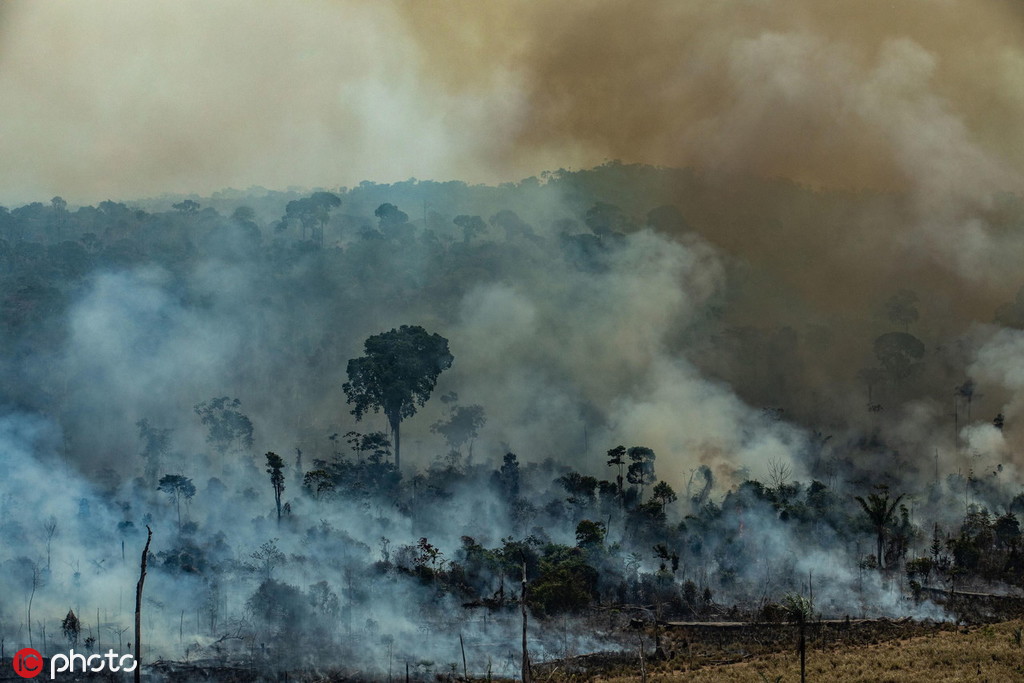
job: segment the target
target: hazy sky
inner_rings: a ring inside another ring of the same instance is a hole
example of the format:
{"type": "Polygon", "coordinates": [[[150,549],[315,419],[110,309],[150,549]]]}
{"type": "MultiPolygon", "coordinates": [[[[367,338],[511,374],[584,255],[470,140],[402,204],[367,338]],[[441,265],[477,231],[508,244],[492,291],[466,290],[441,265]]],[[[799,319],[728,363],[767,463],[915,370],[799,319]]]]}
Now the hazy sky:
{"type": "Polygon", "coordinates": [[[361,180],[462,179],[477,183],[513,180],[548,169],[590,166],[611,159],[783,175],[806,183],[851,187],[912,187],[941,196],[953,186],[1017,189],[1024,158],[1024,7],[1014,0],[927,0],[834,2],[753,0],[537,2],[244,2],[240,0],[159,2],[12,0],[0,7],[0,202],[9,205],[59,194],[74,202],[262,185],[267,187],[351,185],[361,180]]]}

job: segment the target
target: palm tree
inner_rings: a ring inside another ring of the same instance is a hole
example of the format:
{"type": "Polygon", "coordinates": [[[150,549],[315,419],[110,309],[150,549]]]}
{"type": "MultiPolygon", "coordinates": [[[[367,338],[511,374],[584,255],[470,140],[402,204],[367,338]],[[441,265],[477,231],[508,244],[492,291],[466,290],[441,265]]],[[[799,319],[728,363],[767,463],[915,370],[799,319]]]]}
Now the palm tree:
{"type": "Polygon", "coordinates": [[[877,556],[880,568],[885,569],[883,546],[886,526],[892,521],[894,512],[901,499],[903,498],[903,493],[890,501],[889,494],[887,487],[879,486],[881,493],[873,493],[868,495],[866,500],[859,496],[855,497],[874,528],[877,538],[877,556]]]}

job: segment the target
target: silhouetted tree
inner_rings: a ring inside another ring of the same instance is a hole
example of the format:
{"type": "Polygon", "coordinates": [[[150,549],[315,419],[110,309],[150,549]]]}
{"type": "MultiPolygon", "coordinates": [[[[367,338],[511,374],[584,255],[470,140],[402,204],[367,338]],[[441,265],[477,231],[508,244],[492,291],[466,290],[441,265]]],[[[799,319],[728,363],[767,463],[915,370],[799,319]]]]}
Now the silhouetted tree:
{"type": "Polygon", "coordinates": [[[896,384],[900,384],[911,376],[919,366],[918,361],[924,356],[925,350],[924,344],[915,336],[902,332],[892,332],[879,336],[874,343],[874,351],[877,359],[896,384]]]}
{"type": "Polygon", "coordinates": [[[483,407],[475,404],[468,406],[451,405],[447,420],[439,420],[430,427],[431,431],[444,437],[450,449],[461,453],[462,446],[468,442],[469,446],[468,455],[471,459],[473,443],[486,421],[483,407]]]}
{"type": "Polygon", "coordinates": [[[667,505],[677,500],[677,496],[671,486],[666,481],[659,481],[654,487],[652,491],[652,498],[660,504],[663,512],[667,505]]]}
{"type": "Polygon", "coordinates": [[[374,214],[379,220],[379,229],[381,234],[386,238],[392,240],[401,240],[406,239],[412,236],[412,227],[409,222],[409,216],[392,203],[383,203],[375,210],[374,214]]]}
{"type": "Polygon", "coordinates": [[[195,201],[190,199],[186,199],[181,202],[172,205],[173,208],[183,214],[192,215],[196,213],[200,208],[200,204],[195,201]]]}
{"type": "Polygon", "coordinates": [[[238,398],[232,399],[226,396],[212,399],[194,406],[194,411],[200,418],[202,423],[208,427],[207,441],[222,455],[232,449],[251,448],[253,444],[253,426],[249,418],[239,410],[241,402],[238,398]]]}
{"type": "Polygon", "coordinates": [[[67,640],[71,648],[77,647],[81,631],[81,626],[80,621],[73,611],[70,609],[66,616],[61,622],[62,632],[64,636],[67,640]]]}
{"type": "Polygon", "coordinates": [[[167,493],[172,499],[176,506],[178,529],[181,530],[180,502],[183,497],[187,502],[194,496],[196,489],[190,478],[185,477],[182,475],[175,475],[167,474],[159,480],[158,490],[167,493]]]}
{"type": "Polygon", "coordinates": [[[919,318],[919,314],[916,304],[918,300],[918,296],[912,291],[904,289],[899,291],[886,302],[885,306],[886,314],[891,321],[903,327],[904,333],[908,332],[910,324],[914,322],[919,318]]]}
{"type": "Polygon", "coordinates": [[[170,436],[173,430],[168,428],[158,428],[151,425],[147,419],[141,419],[136,424],[139,431],[139,437],[143,442],[143,449],[141,455],[145,461],[144,474],[147,482],[152,486],[156,486],[162,458],[169,452],[170,436]]]}
{"type": "Polygon", "coordinates": [[[397,329],[369,337],[364,344],[365,356],[350,360],[347,367],[348,381],[343,386],[348,402],[354,405],[351,412],[359,421],[371,409],[375,412],[382,410],[386,416],[394,438],[395,454],[395,466],[400,468],[400,425],[402,420],[413,415],[429,399],[440,373],[451,366],[453,359],[446,339],[436,334],[428,334],[422,327],[404,325],[397,329]]]}
{"type": "Polygon", "coordinates": [[[477,236],[487,231],[487,225],[481,217],[476,215],[460,215],[453,218],[453,223],[461,228],[463,232],[463,242],[466,243],[470,242],[472,238],[477,236]]]}
{"type": "Polygon", "coordinates": [[[620,445],[607,451],[609,458],[607,462],[608,467],[614,466],[618,468],[616,479],[620,500],[623,500],[624,492],[624,484],[623,469],[626,463],[625,459],[626,455],[626,448],[620,445]]]}
{"type": "Polygon", "coordinates": [[[284,462],[280,456],[272,452],[268,452],[266,455],[267,472],[270,476],[271,481],[274,492],[276,505],[278,522],[280,522],[281,516],[281,498],[285,485],[285,478],[283,472],[284,462]]]}
{"type": "Polygon", "coordinates": [[[866,499],[858,495],[855,498],[870,522],[876,534],[877,548],[877,556],[880,568],[885,569],[884,548],[884,541],[886,528],[892,520],[894,512],[903,496],[902,494],[894,499],[890,500],[889,493],[885,487],[880,487],[880,493],[869,494],[866,499]]]}
{"type": "Polygon", "coordinates": [[[641,486],[640,498],[643,499],[643,489],[654,481],[654,466],[655,454],[653,450],[647,447],[635,446],[627,449],[627,454],[631,462],[628,467],[627,472],[627,481],[632,484],[641,486]]]}

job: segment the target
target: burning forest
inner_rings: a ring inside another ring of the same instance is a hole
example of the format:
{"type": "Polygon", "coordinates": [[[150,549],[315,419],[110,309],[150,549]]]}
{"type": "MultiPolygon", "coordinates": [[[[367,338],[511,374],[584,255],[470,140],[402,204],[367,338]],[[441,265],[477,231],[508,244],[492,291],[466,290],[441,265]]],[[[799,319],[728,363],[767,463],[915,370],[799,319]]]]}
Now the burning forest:
{"type": "Polygon", "coordinates": [[[538,3],[455,3],[443,10],[424,4],[340,2],[175,7],[145,2],[103,17],[104,4],[12,3],[0,9],[0,108],[10,135],[0,140],[0,648],[1,678],[92,675],[153,680],[574,680],[699,670],[765,652],[813,648],[949,632],[1017,617],[1024,597],[1024,421],[1024,275],[1024,187],[1019,149],[1024,18],[1010,2],[869,3],[834,14],[811,2],[595,4],[579,11],[538,3]],[[118,38],[140,44],[135,63],[113,60],[118,38]],[[41,32],[66,52],[42,55],[26,37],[41,32]],[[179,22],[191,12],[207,22],[188,33],[179,22]],[[277,39],[303,35],[306,52],[277,39]]]}

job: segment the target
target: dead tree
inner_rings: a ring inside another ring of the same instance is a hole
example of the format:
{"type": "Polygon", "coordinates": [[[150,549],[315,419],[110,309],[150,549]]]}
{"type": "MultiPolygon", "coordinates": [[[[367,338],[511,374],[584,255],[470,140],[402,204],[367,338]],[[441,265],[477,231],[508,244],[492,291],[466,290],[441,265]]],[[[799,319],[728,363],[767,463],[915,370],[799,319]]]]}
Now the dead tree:
{"type": "Polygon", "coordinates": [[[135,683],[140,683],[141,677],[141,615],[143,588],[146,575],[147,560],[152,536],[151,528],[147,524],[147,540],[141,558],[140,578],[137,584],[136,596],[135,619],[135,662],[134,679],[135,683]]]}
{"type": "Polygon", "coordinates": [[[532,683],[532,678],[527,645],[527,625],[528,621],[527,612],[527,581],[526,562],[524,557],[522,564],[521,602],[522,618],[522,679],[523,683],[532,683]]]}

